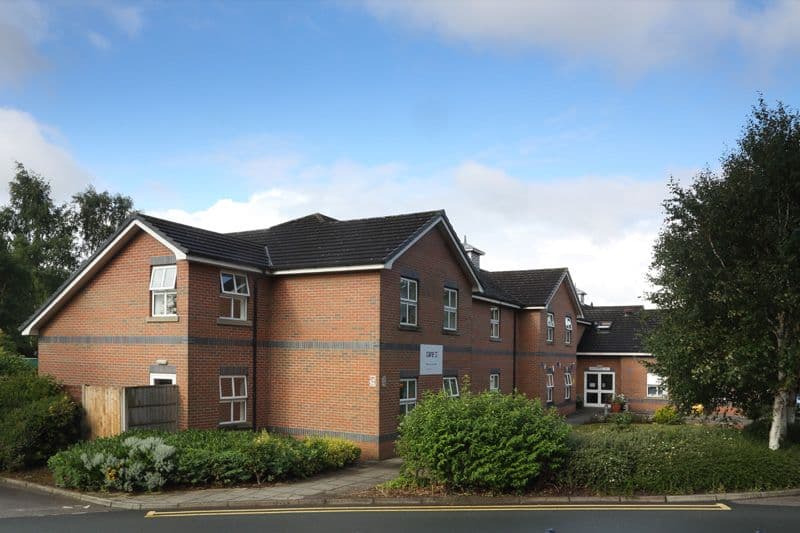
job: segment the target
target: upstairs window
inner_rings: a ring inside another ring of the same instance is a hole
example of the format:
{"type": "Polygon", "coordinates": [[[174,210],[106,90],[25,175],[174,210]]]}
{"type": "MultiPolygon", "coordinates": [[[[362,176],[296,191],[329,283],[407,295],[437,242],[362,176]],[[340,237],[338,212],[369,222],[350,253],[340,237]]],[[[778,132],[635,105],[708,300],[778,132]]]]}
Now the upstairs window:
{"type": "Polygon", "coordinates": [[[495,339],[500,339],[500,309],[497,307],[490,307],[490,338],[495,339]]]}
{"type": "Polygon", "coordinates": [[[571,399],[572,388],[573,384],[572,375],[570,372],[565,372],[564,376],[565,390],[565,400],[571,399]]]}
{"type": "Polygon", "coordinates": [[[456,377],[443,377],[443,389],[446,394],[451,397],[459,397],[459,392],[458,381],[456,377]]]}
{"type": "Polygon", "coordinates": [[[403,415],[407,414],[416,406],[417,392],[417,378],[400,379],[400,414],[403,415]]]}
{"type": "Polygon", "coordinates": [[[554,382],[554,378],[553,373],[546,373],[546,403],[553,403],[554,382]]]}
{"type": "Polygon", "coordinates": [[[151,317],[175,316],[177,314],[176,297],[176,265],[152,267],[150,284],[151,298],[151,317]]]}
{"type": "Polygon", "coordinates": [[[663,384],[663,379],[656,374],[651,373],[647,373],[647,397],[652,398],[664,398],[667,396],[667,392],[666,388],[663,384]]]}
{"type": "Polygon", "coordinates": [[[572,335],[573,327],[572,318],[567,316],[565,319],[565,344],[569,345],[572,341],[572,335]]]}
{"type": "Polygon", "coordinates": [[[247,379],[246,376],[220,376],[219,380],[220,388],[220,424],[231,424],[246,422],[247,379]]]}
{"type": "Polygon", "coordinates": [[[247,320],[247,305],[249,294],[249,289],[248,280],[246,275],[224,272],[220,273],[221,290],[220,317],[237,320],[247,320]]]}
{"type": "Polygon", "coordinates": [[[552,343],[554,341],[555,319],[553,313],[547,313],[546,332],[546,339],[548,343],[552,343]]]}
{"type": "Polygon", "coordinates": [[[500,391],[500,373],[491,373],[489,376],[489,390],[496,392],[500,391]]]}
{"type": "Polygon", "coordinates": [[[400,325],[417,326],[418,289],[418,281],[401,277],[400,282],[400,325]]]}
{"type": "Polygon", "coordinates": [[[445,287],[443,295],[444,308],[443,329],[450,331],[454,331],[457,330],[457,318],[458,296],[458,291],[454,289],[446,288],[445,287]]]}

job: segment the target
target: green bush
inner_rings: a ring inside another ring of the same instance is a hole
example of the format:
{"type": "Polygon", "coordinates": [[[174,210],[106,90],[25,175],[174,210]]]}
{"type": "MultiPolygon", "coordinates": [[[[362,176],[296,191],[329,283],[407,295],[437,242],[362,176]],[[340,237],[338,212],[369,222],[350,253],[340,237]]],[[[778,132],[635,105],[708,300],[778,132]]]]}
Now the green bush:
{"type": "Polygon", "coordinates": [[[653,416],[653,422],[657,424],[665,424],[669,425],[682,424],[683,418],[676,408],[670,405],[666,405],[656,410],[653,416]]]}
{"type": "Polygon", "coordinates": [[[121,490],[125,491],[156,490],[166,485],[227,485],[253,481],[260,483],[313,475],[330,468],[340,468],[357,460],[361,450],[352,443],[339,439],[313,437],[303,440],[269,434],[265,432],[209,430],[187,430],[174,433],[151,431],[138,431],[118,436],[80,443],[52,457],[48,463],[57,485],[84,490],[121,490]]]}
{"type": "Polygon", "coordinates": [[[18,356],[2,353],[0,357],[0,470],[7,470],[42,464],[54,453],[75,441],[79,437],[80,408],[66,396],[60,386],[49,377],[41,377],[18,356]]]}
{"type": "Polygon", "coordinates": [[[600,494],[630,494],[634,493],[667,494],[781,489],[800,486],[800,448],[794,447],[785,450],[771,451],[762,443],[747,438],[737,430],[704,426],[635,425],[628,431],[620,432],[607,425],[583,426],[572,433],[569,440],[570,456],[566,467],[557,473],[554,480],[559,487],[570,491],[587,491],[600,494]]]}
{"type": "Polygon", "coordinates": [[[634,416],[629,412],[622,412],[618,413],[613,413],[608,416],[607,421],[613,424],[616,428],[620,430],[629,428],[633,424],[634,420],[634,416]]]}
{"type": "Polygon", "coordinates": [[[443,393],[429,394],[401,421],[396,451],[404,460],[402,475],[410,477],[416,485],[436,484],[459,489],[520,490],[531,485],[547,470],[559,466],[566,451],[566,439],[570,429],[555,409],[544,409],[538,400],[531,401],[520,395],[505,395],[488,393],[474,394],[467,391],[458,399],[451,398],[443,393]]]}

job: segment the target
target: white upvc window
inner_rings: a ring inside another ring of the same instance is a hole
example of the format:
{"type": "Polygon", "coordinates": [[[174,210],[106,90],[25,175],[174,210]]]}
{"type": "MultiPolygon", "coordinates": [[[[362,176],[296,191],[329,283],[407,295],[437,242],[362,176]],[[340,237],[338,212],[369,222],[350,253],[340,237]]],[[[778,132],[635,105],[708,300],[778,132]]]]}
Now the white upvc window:
{"type": "Polygon", "coordinates": [[[553,373],[546,373],[546,403],[553,403],[554,380],[553,373]]]}
{"type": "Polygon", "coordinates": [[[443,378],[443,389],[446,394],[451,397],[459,397],[459,390],[458,381],[457,377],[448,376],[443,378]]]}
{"type": "Polygon", "coordinates": [[[495,339],[500,339],[500,311],[499,307],[490,307],[490,338],[495,339]]]}
{"type": "Polygon", "coordinates": [[[500,391],[500,373],[491,373],[489,376],[489,390],[494,392],[500,391]]]}
{"type": "Polygon", "coordinates": [[[665,398],[667,395],[667,390],[663,383],[663,379],[656,374],[647,372],[647,397],[654,398],[665,398]]]}
{"type": "Polygon", "coordinates": [[[455,331],[457,328],[458,291],[450,288],[444,288],[443,299],[444,310],[443,325],[443,329],[450,331],[455,331]]]}
{"type": "Polygon", "coordinates": [[[400,325],[417,326],[418,320],[418,282],[415,280],[401,277],[400,282],[400,325]]]}
{"type": "Polygon", "coordinates": [[[573,323],[571,317],[567,316],[565,319],[565,344],[569,345],[572,341],[573,323]]]}
{"type": "Polygon", "coordinates": [[[156,266],[152,268],[150,284],[151,298],[151,316],[155,317],[172,316],[176,316],[177,312],[176,299],[176,265],[169,265],[167,266],[156,266]]]}
{"type": "Polygon", "coordinates": [[[231,376],[219,376],[220,398],[220,424],[231,424],[246,422],[247,379],[247,377],[242,375],[235,375],[231,376]]]}
{"type": "Polygon", "coordinates": [[[571,399],[572,393],[573,381],[571,372],[565,372],[564,376],[565,392],[565,400],[571,399]]]}
{"type": "Polygon", "coordinates": [[[400,414],[403,415],[407,414],[416,406],[417,392],[417,378],[404,378],[400,380],[400,414]]]}
{"type": "Polygon", "coordinates": [[[176,384],[176,374],[166,373],[150,373],[150,385],[172,385],[176,384]]]}
{"type": "Polygon", "coordinates": [[[248,279],[246,275],[227,272],[220,272],[221,295],[220,310],[219,317],[238,320],[247,320],[247,305],[249,294],[249,288],[248,279]]]}
{"type": "Polygon", "coordinates": [[[546,324],[546,339],[548,343],[552,343],[554,340],[555,318],[553,313],[547,313],[546,324]]]}

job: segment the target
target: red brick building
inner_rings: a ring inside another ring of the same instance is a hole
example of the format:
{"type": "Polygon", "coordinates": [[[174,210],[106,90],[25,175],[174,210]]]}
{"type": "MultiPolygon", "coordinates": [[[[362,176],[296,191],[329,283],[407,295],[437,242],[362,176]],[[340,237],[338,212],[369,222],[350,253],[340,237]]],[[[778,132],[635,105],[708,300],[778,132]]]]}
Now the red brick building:
{"type": "MultiPolygon", "coordinates": [[[[495,389],[507,393],[516,389],[568,413],[574,410],[576,397],[584,393],[584,377],[594,363],[580,361],[586,330],[594,339],[601,308],[593,308],[586,316],[567,268],[490,273],[479,268],[480,250],[459,241],[443,211],[342,221],[315,214],[263,230],[221,234],[143,215],[134,216],[23,325],[24,334],[39,335],[39,370],[62,381],[77,398],[82,384],[130,386],[174,382],[180,390],[180,427],[256,427],[297,435],[336,435],[358,442],[367,458],[392,455],[399,414],[412,408],[424,390],[443,390],[458,396],[467,376],[473,390],[495,389]]],[[[588,351],[586,357],[601,357],[620,387],[640,381],[634,374],[641,371],[617,353],[613,359],[588,351]]]]}

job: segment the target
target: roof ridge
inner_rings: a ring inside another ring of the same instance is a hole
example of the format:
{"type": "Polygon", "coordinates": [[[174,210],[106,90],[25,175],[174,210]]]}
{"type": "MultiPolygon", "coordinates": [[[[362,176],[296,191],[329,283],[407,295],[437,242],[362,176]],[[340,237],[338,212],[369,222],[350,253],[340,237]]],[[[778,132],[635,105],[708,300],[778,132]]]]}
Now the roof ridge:
{"type": "Polygon", "coordinates": [[[491,274],[518,273],[540,272],[551,271],[561,271],[568,270],[568,267],[556,267],[552,268],[526,269],[509,270],[489,271],[485,271],[491,274]]]}

